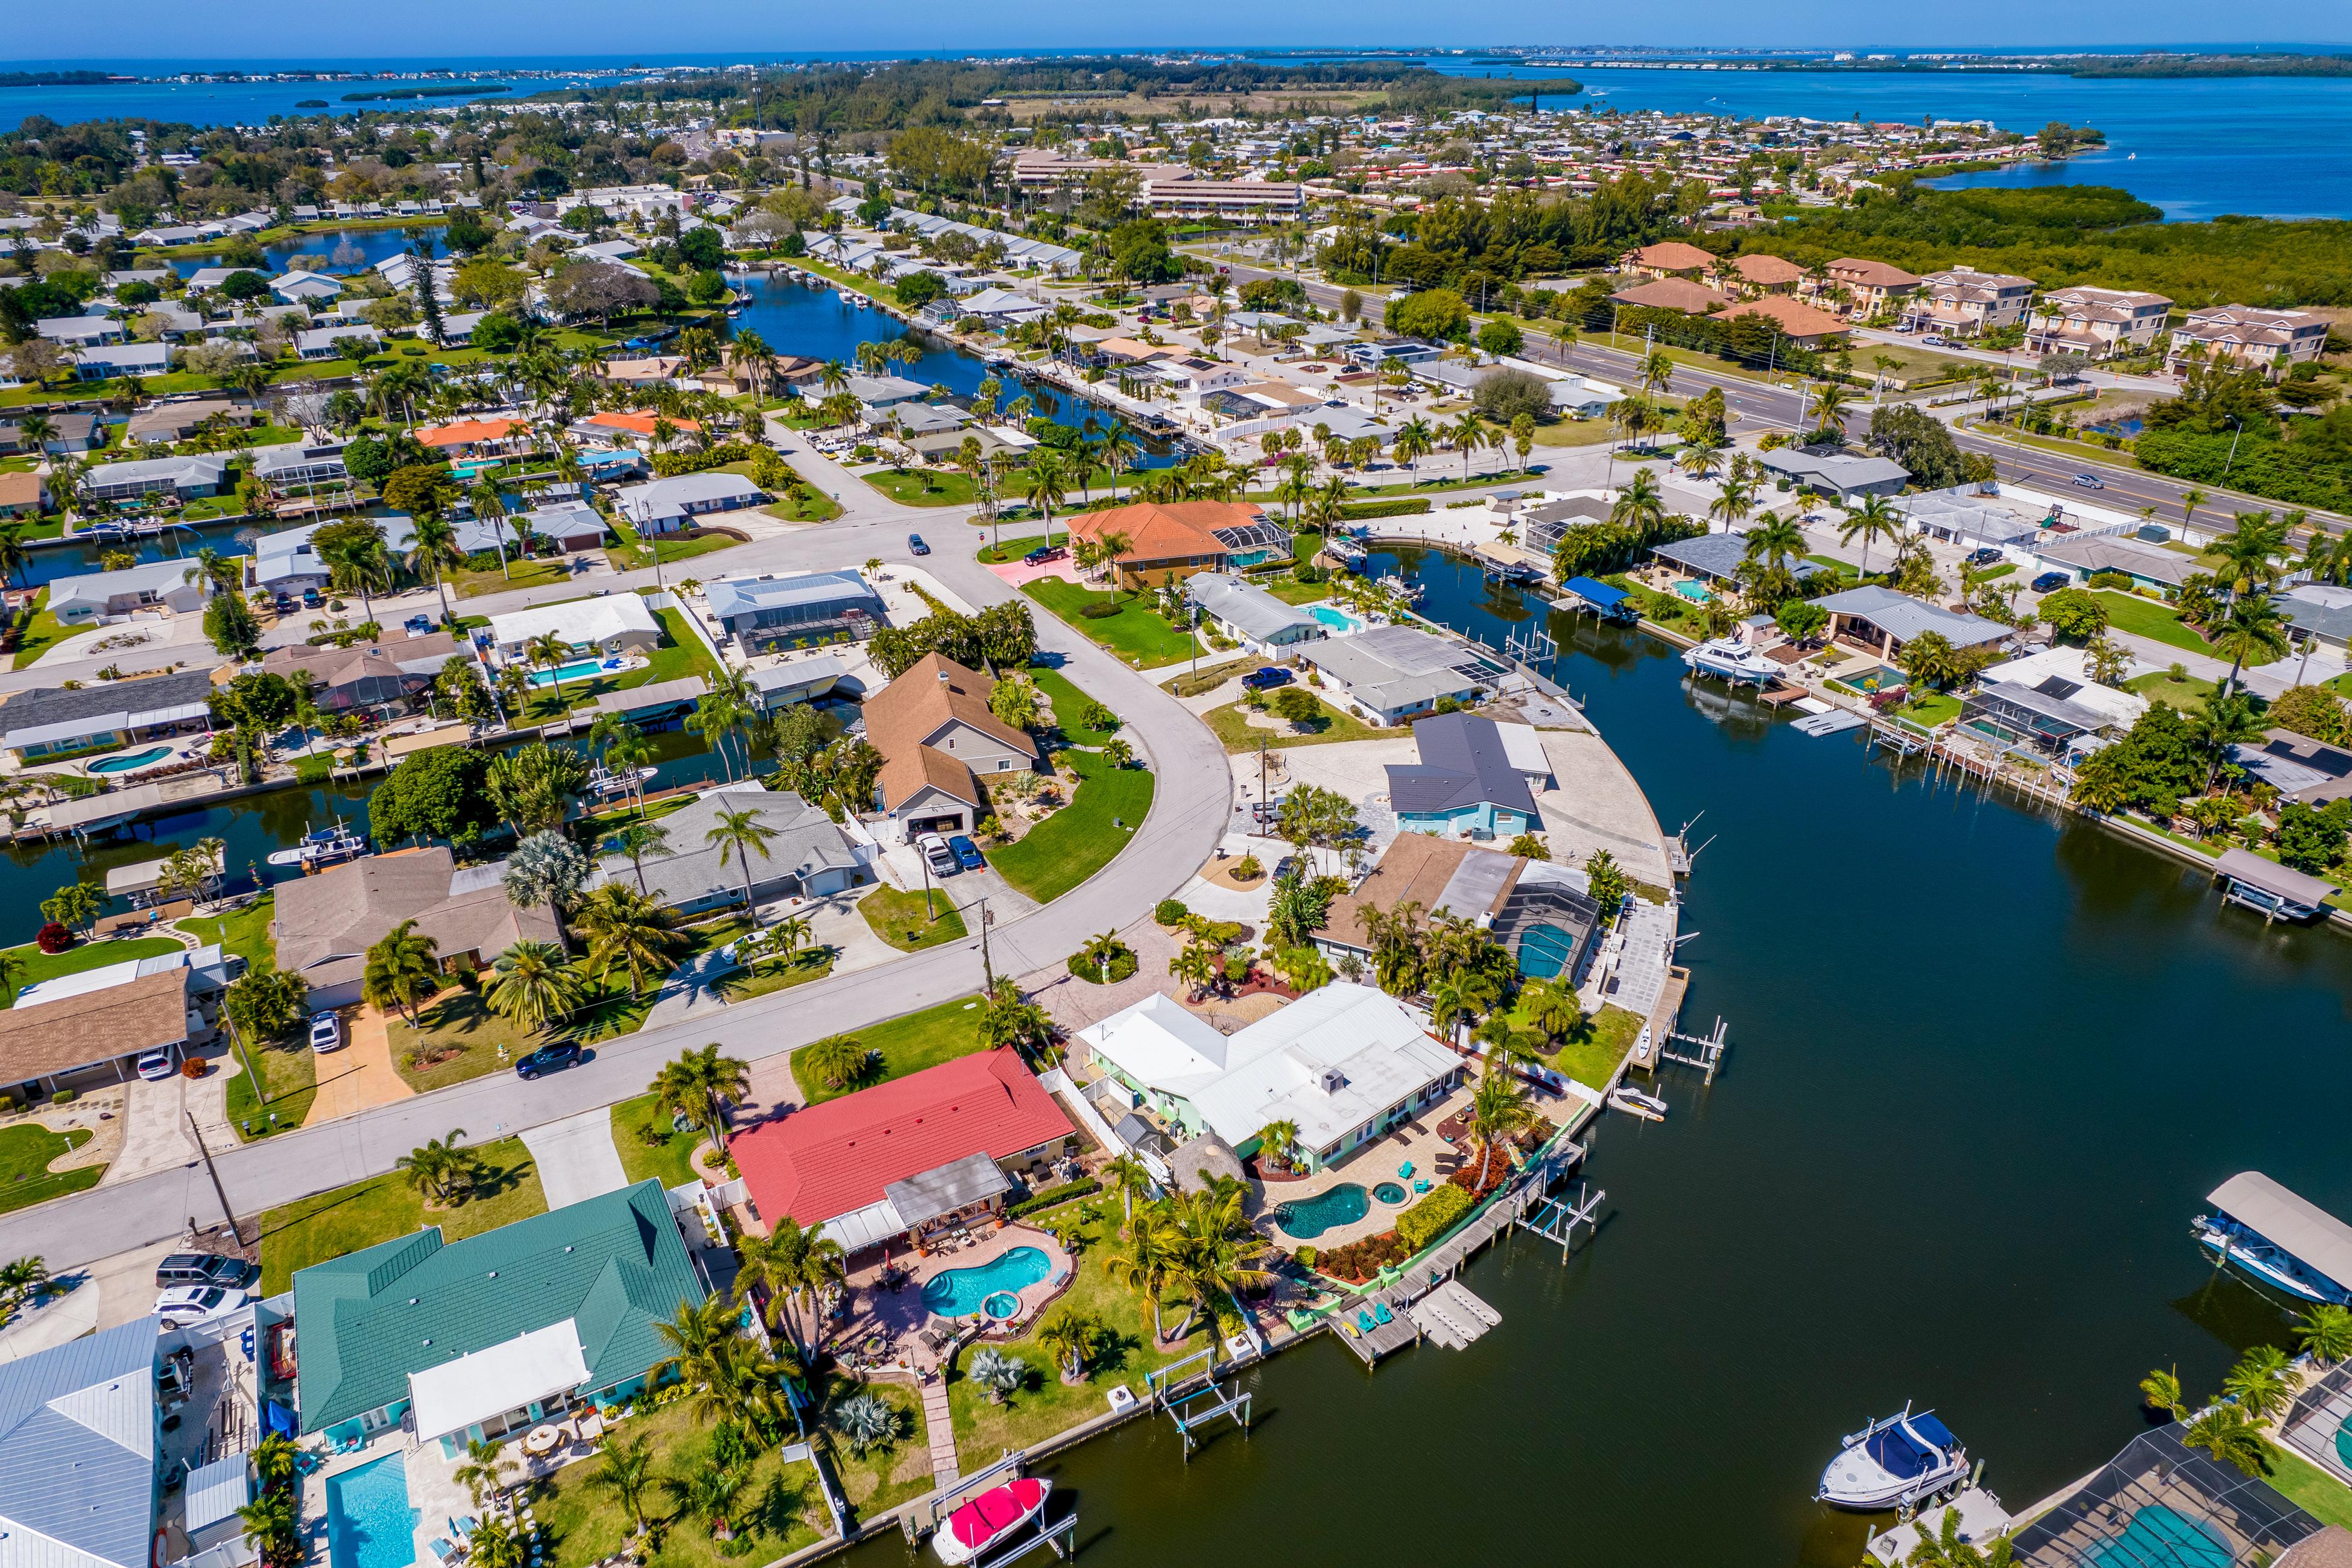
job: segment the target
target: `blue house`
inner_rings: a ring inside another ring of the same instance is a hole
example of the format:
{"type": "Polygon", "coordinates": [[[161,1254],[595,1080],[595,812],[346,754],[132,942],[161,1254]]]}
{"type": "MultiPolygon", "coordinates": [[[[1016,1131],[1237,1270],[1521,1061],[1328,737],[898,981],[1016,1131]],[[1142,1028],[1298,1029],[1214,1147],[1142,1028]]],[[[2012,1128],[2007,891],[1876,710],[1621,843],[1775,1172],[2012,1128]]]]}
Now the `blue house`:
{"type": "Polygon", "coordinates": [[[1526,766],[1513,757],[1501,727],[1490,719],[1458,711],[1419,720],[1412,725],[1420,763],[1388,766],[1389,794],[1402,831],[1474,839],[1510,838],[1535,830],[1538,816],[1526,766]]]}

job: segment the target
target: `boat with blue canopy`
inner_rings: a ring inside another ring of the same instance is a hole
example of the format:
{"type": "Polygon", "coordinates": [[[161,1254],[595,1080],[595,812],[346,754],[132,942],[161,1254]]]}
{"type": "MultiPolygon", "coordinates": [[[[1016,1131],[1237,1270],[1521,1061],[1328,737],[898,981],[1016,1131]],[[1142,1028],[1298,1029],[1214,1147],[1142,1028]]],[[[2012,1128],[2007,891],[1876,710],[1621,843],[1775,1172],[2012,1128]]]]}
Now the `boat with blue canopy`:
{"type": "Polygon", "coordinates": [[[1824,1470],[1816,1500],[1840,1508],[1868,1511],[1892,1508],[1909,1509],[1948,1487],[1957,1487],[1966,1479],[1967,1457],[1958,1438],[1932,1412],[1912,1413],[1907,1405],[1903,1412],[1874,1422],[1843,1440],[1841,1452],[1824,1470]]]}
{"type": "Polygon", "coordinates": [[[2306,1302],[2352,1306],[2352,1226],[2259,1172],[2243,1172],[2227,1180],[2208,1195],[2213,1212],[2197,1216],[2191,1227],[2199,1243],[2214,1255],[2217,1267],[2234,1267],[2249,1278],[2306,1302]]]}

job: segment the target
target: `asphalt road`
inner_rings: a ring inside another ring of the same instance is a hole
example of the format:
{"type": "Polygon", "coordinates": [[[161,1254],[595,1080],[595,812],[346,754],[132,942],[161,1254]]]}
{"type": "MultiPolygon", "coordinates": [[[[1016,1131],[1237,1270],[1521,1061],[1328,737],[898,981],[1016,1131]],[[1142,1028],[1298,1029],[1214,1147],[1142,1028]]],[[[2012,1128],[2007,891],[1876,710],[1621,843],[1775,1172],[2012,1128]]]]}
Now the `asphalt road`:
{"type": "MultiPolygon", "coordinates": [[[[979,941],[909,954],[885,965],[742,1002],[717,1015],[607,1041],[583,1067],[530,1083],[499,1073],[337,1121],[214,1153],[229,1201],[242,1216],[392,1169],[398,1156],[457,1127],[478,1143],[641,1094],[657,1069],[682,1049],[714,1042],[747,1060],[788,1052],[812,1041],[975,993],[983,982],[979,941]]],[[[1231,815],[1231,775],[1221,744],[1171,696],[1042,611],[1036,615],[1040,646],[1065,656],[1065,674],[1121,714],[1129,738],[1160,777],[1151,810],[1127,848],[1087,882],[1028,916],[992,928],[990,953],[998,974],[1025,974],[1067,956],[1094,933],[1128,925],[1180,889],[1209,858],[1231,815]]],[[[190,1219],[216,1224],[221,1208],[200,1163],[0,1215],[0,1257],[38,1255],[58,1271],[178,1235],[190,1219]]],[[[845,520],[728,552],[727,569],[810,570],[878,557],[900,564],[912,560],[906,534],[923,531],[938,550],[920,563],[977,607],[1017,595],[972,558],[960,510],[900,507],[853,480],[860,492],[845,520]]],[[[566,595],[560,587],[467,602],[477,614],[566,595]]],[[[843,475],[794,441],[791,458],[814,482],[843,475]]],[[[651,584],[650,571],[599,583],[651,584]]]]}

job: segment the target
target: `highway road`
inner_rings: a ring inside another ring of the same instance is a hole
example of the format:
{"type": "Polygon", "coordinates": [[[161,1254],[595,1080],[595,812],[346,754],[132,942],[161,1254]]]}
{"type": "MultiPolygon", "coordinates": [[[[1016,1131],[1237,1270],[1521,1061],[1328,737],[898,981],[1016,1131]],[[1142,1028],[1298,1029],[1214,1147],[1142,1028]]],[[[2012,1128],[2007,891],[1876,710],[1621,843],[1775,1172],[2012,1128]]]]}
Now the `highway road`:
{"type": "MultiPolygon", "coordinates": [[[[604,1042],[586,1066],[527,1084],[509,1074],[492,1075],[317,1127],[215,1152],[221,1181],[240,1216],[393,1169],[397,1157],[458,1127],[478,1143],[643,1093],[655,1072],[681,1050],[716,1041],[735,1056],[752,1060],[979,991],[983,981],[980,942],[973,940],[734,1005],[715,1015],[604,1042]]],[[[1040,646],[1064,655],[1066,675],[1121,714],[1127,736],[1160,775],[1153,805],[1135,837],[1110,865],[1083,885],[1027,916],[992,928],[990,953],[998,974],[1031,973],[1068,955],[1097,931],[1128,926],[1180,889],[1208,858],[1230,818],[1233,782],[1223,748],[1207,729],[1160,688],[1040,610],[1036,616],[1040,646]]],[[[835,523],[735,548],[723,558],[728,570],[814,570],[879,557],[896,563],[912,561],[906,535],[923,531],[940,548],[921,564],[977,607],[1017,595],[971,555],[963,516],[952,510],[902,508],[803,448],[788,454],[812,481],[848,480],[849,514],[835,523]]],[[[179,1235],[190,1219],[216,1224],[220,1208],[200,1163],[84,1192],[0,1217],[0,1257],[39,1255],[57,1271],[179,1235]]],[[[568,595],[557,589],[468,602],[469,612],[568,595]]],[[[651,573],[599,582],[651,582],[651,573]]]]}

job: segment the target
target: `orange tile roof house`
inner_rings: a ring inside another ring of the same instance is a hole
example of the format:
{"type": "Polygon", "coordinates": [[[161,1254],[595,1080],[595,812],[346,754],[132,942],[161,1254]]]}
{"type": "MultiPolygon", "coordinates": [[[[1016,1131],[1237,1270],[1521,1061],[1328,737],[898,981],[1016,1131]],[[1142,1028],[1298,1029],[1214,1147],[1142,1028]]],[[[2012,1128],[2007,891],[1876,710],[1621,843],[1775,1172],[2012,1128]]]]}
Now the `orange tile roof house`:
{"type": "Polygon", "coordinates": [[[1709,313],[1730,302],[1726,295],[1685,279],[1676,277],[1630,286],[1609,296],[1613,302],[1628,307],[1673,310],[1694,315],[1709,313]]]}
{"type": "Polygon", "coordinates": [[[984,778],[1036,768],[1036,744],[1029,735],[996,718],[988,707],[994,680],[934,653],[926,656],[864,704],[867,739],[885,758],[877,783],[877,808],[887,816],[889,834],[901,843],[923,833],[967,834],[985,810],[984,778]]]}
{"type": "Polygon", "coordinates": [[[0,517],[14,517],[35,514],[47,509],[47,496],[45,476],[29,472],[0,473],[0,517]]]}
{"type": "Polygon", "coordinates": [[[1228,571],[1288,553],[1290,535],[1255,504],[1202,500],[1174,502],[1145,502],[1072,516],[1067,524],[1074,538],[1097,543],[1114,534],[1123,535],[1129,542],[1116,559],[1120,580],[1127,586],[1156,585],[1207,571],[1228,571]]]}
{"type": "Polygon", "coordinates": [[[1696,278],[1704,273],[1712,273],[1720,264],[1720,258],[1706,250],[1683,242],[1668,241],[1642,247],[1621,257],[1621,268],[1661,279],[1677,277],[1696,278]]]}
{"type": "Polygon", "coordinates": [[[1844,332],[1847,324],[1836,317],[1806,303],[1782,296],[1771,295],[1731,303],[1714,312],[1714,319],[1728,321],[1743,316],[1757,315],[1769,320],[1788,338],[1805,349],[1816,347],[1844,332]]]}
{"type": "Polygon", "coordinates": [[[528,440],[531,428],[527,421],[520,418],[497,417],[458,421],[417,431],[418,443],[429,448],[472,453],[483,448],[499,447],[518,437],[528,440]]]}
{"type": "MultiPolygon", "coordinates": [[[[631,446],[641,451],[652,451],[656,425],[664,416],[652,412],[606,411],[585,417],[570,426],[572,435],[589,439],[631,446]]],[[[667,421],[678,434],[671,439],[673,447],[686,435],[701,430],[699,423],[689,418],[667,421]]]]}

